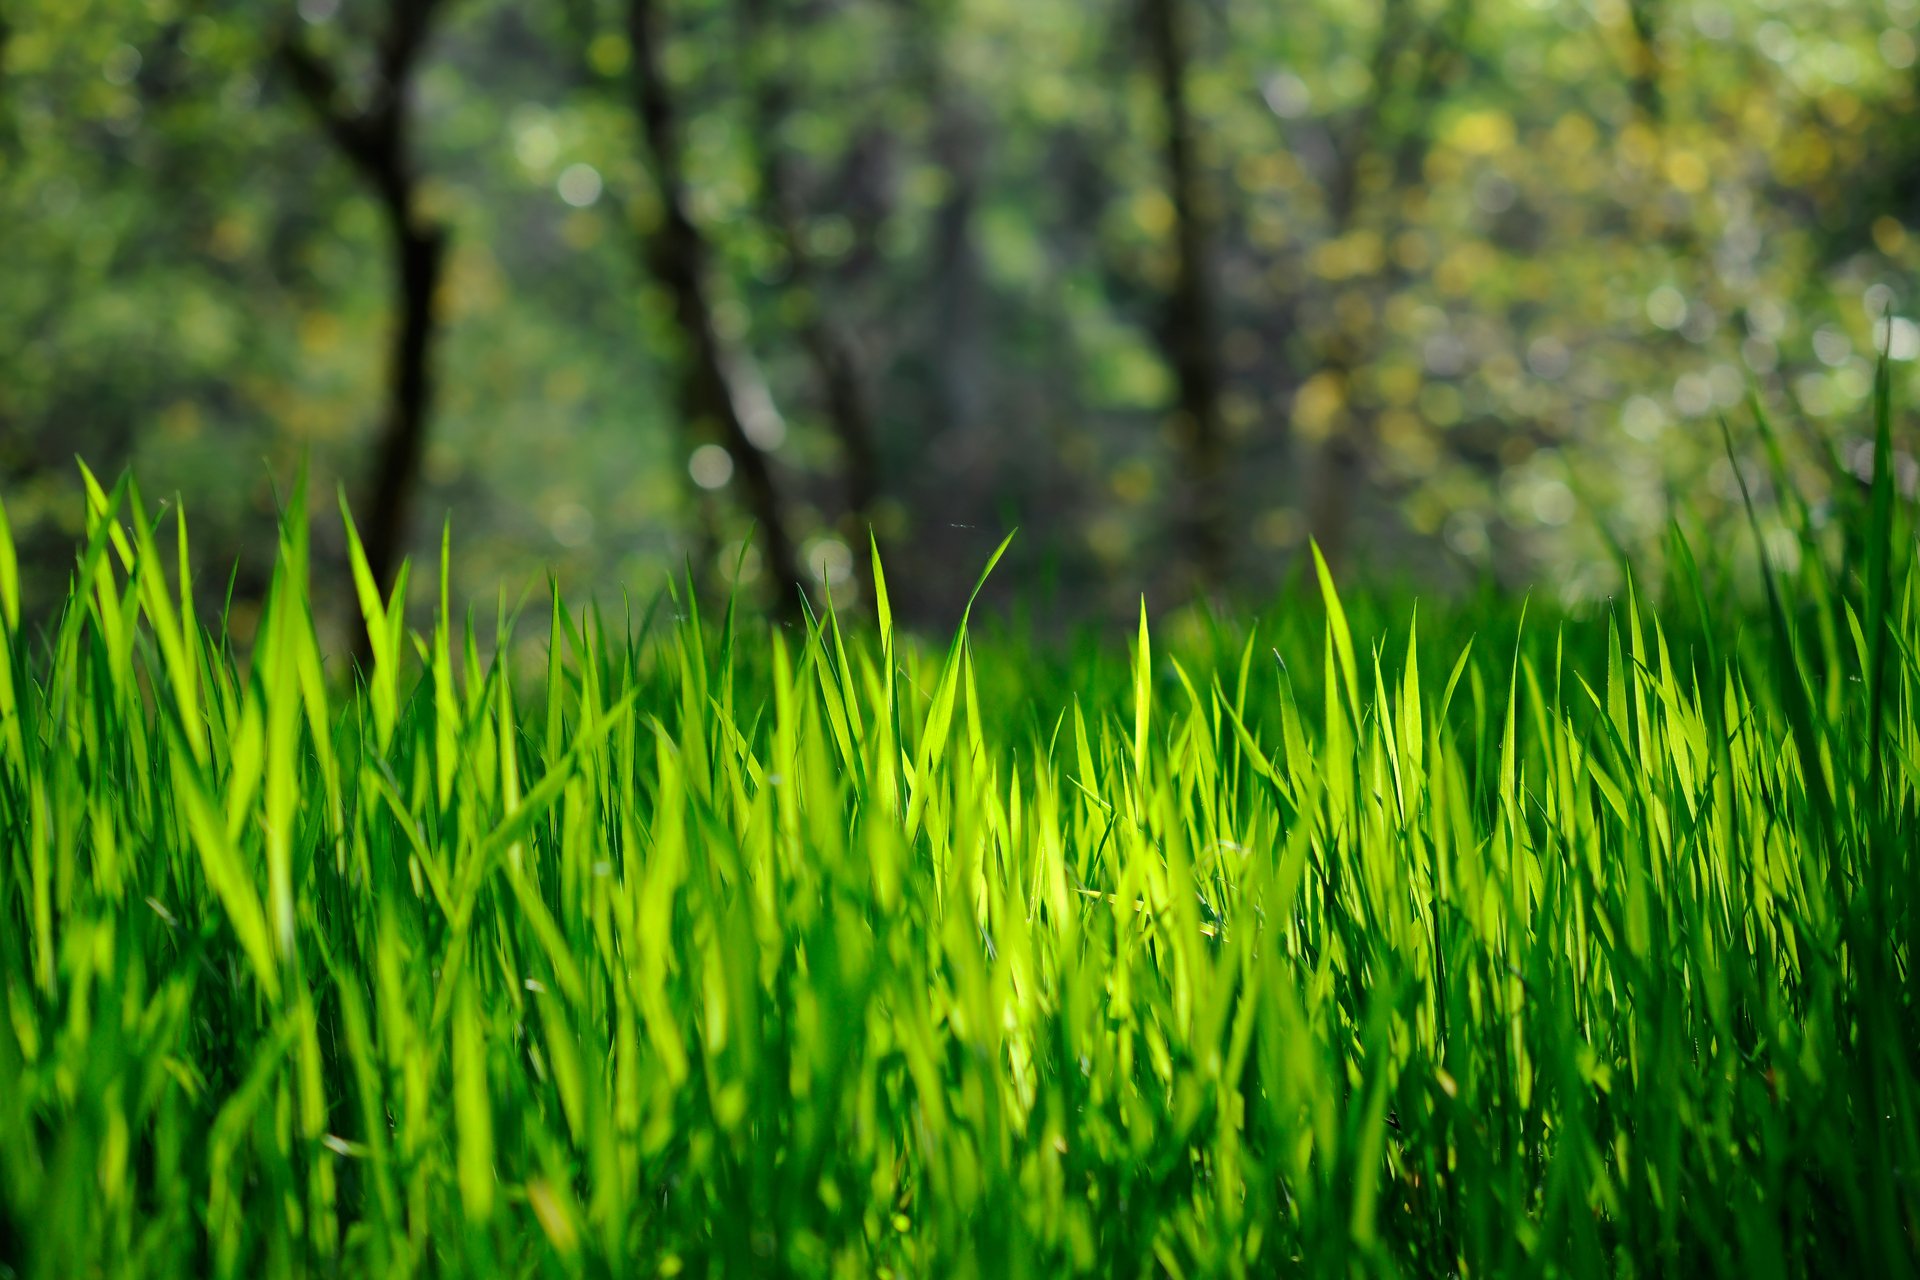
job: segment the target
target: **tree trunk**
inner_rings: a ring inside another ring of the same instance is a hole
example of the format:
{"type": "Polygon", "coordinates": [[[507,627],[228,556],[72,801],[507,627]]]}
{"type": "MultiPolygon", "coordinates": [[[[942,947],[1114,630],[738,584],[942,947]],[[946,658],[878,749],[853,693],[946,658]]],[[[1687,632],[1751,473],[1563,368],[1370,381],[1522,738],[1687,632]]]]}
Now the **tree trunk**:
{"type": "MultiPolygon", "coordinates": [[[[444,227],[423,218],[417,209],[419,180],[411,152],[407,103],[435,16],[444,0],[389,0],[386,25],[375,53],[376,78],[368,105],[354,112],[342,107],[338,72],[291,33],[284,35],[279,48],[282,64],[342,156],[350,162],[379,201],[391,240],[394,300],[387,361],[387,401],[375,446],[362,519],[366,534],[363,546],[372,575],[384,590],[392,587],[406,550],[408,517],[415,496],[433,400],[432,356],[437,327],[434,305],[444,262],[447,236],[444,227]]],[[[359,652],[364,659],[366,637],[361,634],[359,652]]]]}
{"type": "Polygon", "coordinates": [[[1226,580],[1231,552],[1224,433],[1221,410],[1223,378],[1218,353],[1216,302],[1211,272],[1212,226],[1201,181],[1194,126],[1186,86],[1186,70],[1191,57],[1185,0],[1145,0],[1148,31],[1165,124],[1164,152],[1170,200],[1173,206],[1176,256],[1175,280],[1164,311],[1165,342],[1177,383],[1177,429],[1184,460],[1183,488],[1178,511],[1181,538],[1195,584],[1203,590],[1219,588],[1226,580]]]}
{"type": "Polygon", "coordinates": [[[709,282],[711,250],[690,212],[677,109],[662,68],[663,21],[656,0],[628,0],[628,35],[632,52],[634,104],[662,206],[658,224],[641,234],[641,255],[646,269],[669,295],[684,344],[678,387],[679,410],[689,434],[715,436],[732,457],[746,508],[759,527],[766,549],[766,565],[775,587],[774,608],[781,616],[791,618],[799,613],[799,596],[806,584],[788,528],[770,461],[748,428],[751,402],[767,402],[749,362],[717,329],[709,282]]]}
{"type": "Polygon", "coordinates": [[[373,575],[384,586],[391,586],[405,552],[409,518],[418,481],[434,387],[431,356],[436,327],[434,305],[444,262],[446,239],[443,228],[415,226],[404,207],[387,211],[395,257],[393,330],[389,348],[388,403],[369,484],[371,506],[367,513],[365,549],[373,575]]]}

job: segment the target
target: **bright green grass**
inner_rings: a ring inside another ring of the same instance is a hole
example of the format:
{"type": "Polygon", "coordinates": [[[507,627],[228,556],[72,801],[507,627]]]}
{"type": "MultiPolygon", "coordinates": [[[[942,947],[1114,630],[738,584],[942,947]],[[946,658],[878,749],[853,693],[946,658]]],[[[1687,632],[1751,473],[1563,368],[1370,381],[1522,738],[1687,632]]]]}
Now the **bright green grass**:
{"type": "Polygon", "coordinates": [[[1757,611],[1734,604],[1732,550],[1695,562],[1676,535],[1671,584],[1577,618],[1490,600],[1450,606],[1333,595],[1252,622],[1195,619],[1183,631],[1051,657],[990,637],[928,649],[879,626],[794,633],[698,617],[684,593],[644,620],[553,608],[546,672],[516,682],[487,635],[441,611],[418,636],[360,580],[375,662],[357,692],[313,636],[301,516],[289,518],[259,634],[245,661],[185,603],[186,534],[153,526],[130,485],[101,493],[66,612],[43,634],[21,630],[12,550],[0,538],[0,1275],[627,1275],[966,1276],[1903,1274],[1920,1259],[1920,1040],[1912,966],[1920,747],[1920,585],[1902,506],[1885,480],[1844,512],[1845,545],[1807,554],[1757,611]]]}

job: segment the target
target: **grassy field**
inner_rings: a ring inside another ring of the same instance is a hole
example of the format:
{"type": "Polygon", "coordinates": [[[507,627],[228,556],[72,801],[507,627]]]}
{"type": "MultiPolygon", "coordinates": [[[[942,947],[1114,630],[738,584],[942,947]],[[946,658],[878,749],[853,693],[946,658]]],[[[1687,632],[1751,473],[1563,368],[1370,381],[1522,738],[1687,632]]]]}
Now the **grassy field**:
{"type": "Polygon", "coordinates": [[[272,593],[245,657],[187,603],[185,529],[152,519],[129,484],[101,491],[65,613],[44,630],[22,628],[13,553],[0,538],[0,1276],[981,1276],[1906,1274],[1920,1264],[1920,1024],[1911,964],[1920,822],[1920,588],[1908,519],[1885,470],[1824,528],[1790,498],[1757,514],[1803,533],[1798,563],[1755,580],[1753,543],[1695,557],[1677,532],[1664,579],[1577,615],[1485,597],[1447,604],[1321,592],[1256,619],[1188,615],[1178,629],[1044,653],[984,622],[930,646],[876,621],[779,632],[673,595],[627,617],[543,607],[555,638],[544,672],[487,661],[506,625],[439,614],[417,635],[361,576],[374,661],[357,684],[314,640],[302,516],[286,520],[272,593]]]}

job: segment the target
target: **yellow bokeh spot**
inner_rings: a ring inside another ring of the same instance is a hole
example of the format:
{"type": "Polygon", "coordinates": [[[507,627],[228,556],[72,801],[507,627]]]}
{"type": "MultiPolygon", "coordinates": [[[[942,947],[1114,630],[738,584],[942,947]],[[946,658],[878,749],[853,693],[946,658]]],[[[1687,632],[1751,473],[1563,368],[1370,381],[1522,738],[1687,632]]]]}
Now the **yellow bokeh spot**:
{"type": "Polygon", "coordinates": [[[1113,473],[1110,482],[1113,493],[1122,503],[1137,504],[1145,502],[1153,495],[1155,477],[1153,468],[1142,461],[1136,460],[1122,465],[1113,473]]]}
{"type": "Polygon", "coordinates": [[[1819,179],[1829,171],[1833,157],[1832,148],[1826,137],[1816,130],[1810,128],[1801,130],[1788,138],[1775,154],[1775,171],[1784,182],[1805,182],[1819,179]]]}
{"type": "Polygon", "coordinates": [[[1621,129],[1617,142],[1618,151],[1623,158],[1637,166],[1647,166],[1654,162],[1658,153],[1659,143],[1655,133],[1642,122],[1636,121],[1621,129]]]}
{"type": "Polygon", "coordinates": [[[1384,246],[1380,234],[1364,228],[1322,244],[1313,252],[1312,267],[1315,274],[1326,280],[1341,280],[1378,273],[1384,262],[1384,246]]]}
{"type": "Polygon", "coordinates": [[[1469,243],[1457,247],[1447,254],[1435,270],[1435,282],[1443,293],[1453,296],[1460,296],[1469,292],[1475,284],[1497,266],[1497,256],[1483,244],[1469,243]]]}
{"type": "Polygon", "coordinates": [[[1390,404],[1400,406],[1412,404],[1418,397],[1422,381],[1419,369],[1411,364],[1388,365],[1377,373],[1377,381],[1381,397],[1390,404]]]}
{"type": "Polygon", "coordinates": [[[238,260],[252,248],[256,238],[251,223],[244,218],[234,215],[229,215],[220,219],[214,226],[210,239],[210,248],[216,257],[229,262],[238,260]]]}
{"type": "Polygon", "coordinates": [[[459,189],[450,181],[430,176],[420,182],[409,217],[416,225],[452,221],[458,214],[461,202],[459,189]]]}
{"type": "Polygon", "coordinates": [[[1264,513],[1256,522],[1254,531],[1256,539],[1263,545],[1270,548],[1282,549],[1297,545],[1302,536],[1302,522],[1298,513],[1288,508],[1276,508],[1264,513]]]}
{"type": "Polygon", "coordinates": [[[1075,84],[1064,75],[1052,74],[1037,76],[1029,89],[1029,101],[1036,117],[1042,122],[1051,123],[1063,120],[1071,113],[1075,100],[1075,84]]]}
{"type": "Polygon", "coordinates": [[[1841,128],[1847,128],[1859,121],[1862,115],[1862,103],[1856,95],[1843,91],[1834,91],[1820,99],[1820,107],[1828,119],[1841,128]]]}
{"type": "Polygon", "coordinates": [[[1419,398],[1419,408],[1429,422],[1440,428],[1452,427],[1461,420],[1464,406],[1461,394],[1456,387],[1443,383],[1435,383],[1424,388],[1419,398]]]}
{"type": "Polygon", "coordinates": [[[1417,492],[1404,506],[1404,515],[1412,529],[1423,536],[1432,536],[1440,532],[1445,513],[1441,503],[1428,491],[1417,492]]]}
{"type": "Polygon", "coordinates": [[[1393,256],[1395,263],[1403,269],[1412,272],[1420,272],[1431,262],[1430,240],[1424,234],[1416,231],[1404,231],[1396,237],[1393,246],[1393,256]]]}
{"type": "Polygon", "coordinates": [[[1346,381],[1334,372],[1322,371],[1309,378],[1296,393],[1292,414],[1293,429],[1303,439],[1313,442],[1324,440],[1332,431],[1346,404],[1346,381]]]}
{"type": "Polygon", "coordinates": [[[343,328],[338,318],[330,312],[309,312],[302,316],[299,325],[299,342],[304,353],[310,356],[320,356],[332,351],[340,344],[343,328]]]}
{"type": "Polygon", "coordinates": [[[1748,97],[1742,109],[1742,124],[1752,142],[1764,148],[1771,148],[1777,141],[1780,133],[1781,121],[1779,109],[1763,95],[1756,94],[1748,97]]]}
{"type": "Polygon", "coordinates": [[[1155,190],[1138,193],[1132,202],[1132,216],[1137,226],[1151,237],[1160,237],[1169,233],[1174,226],[1175,212],[1172,203],[1164,193],[1155,190]]]}
{"type": "Polygon", "coordinates": [[[1566,286],[1564,280],[1556,276],[1550,265],[1537,259],[1527,259],[1515,267],[1512,279],[1512,287],[1516,296],[1529,301],[1545,302],[1566,286]]]}
{"type": "Polygon", "coordinates": [[[1470,155],[1492,156],[1505,151],[1514,145],[1516,135],[1512,119],[1504,112],[1494,109],[1484,109],[1465,113],[1455,121],[1447,139],[1453,147],[1470,155]]]}
{"type": "Polygon", "coordinates": [[[1873,222],[1871,232],[1875,244],[1883,254],[1894,256],[1900,253],[1907,241],[1907,232],[1901,222],[1892,216],[1882,215],[1873,222]]]}
{"type": "Polygon", "coordinates": [[[1676,189],[1688,194],[1697,194],[1705,190],[1709,179],[1708,167],[1698,153],[1687,149],[1673,151],[1666,159],[1665,169],[1668,180],[1676,189]]]}
{"type": "Polygon", "coordinates": [[[604,76],[614,76],[625,70],[630,58],[630,49],[626,38],[611,32],[606,32],[595,37],[589,46],[588,55],[589,62],[597,73],[604,76]]]}
{"type": "Polygon", "coordinates": [[[1272,153],[1258,153],[1245,156],[1235,165],[1235,175],[1238,185],[1245,191],[1256,193],[1275,190],[1285,185],[1285,174],[1284,167],[1279,157],[1272,153]]]}
{"type": "Polygon", "coordinates": [[[439,301],[451,318],[463,317],[493,310],[505,303],[506,293],[505,282],[497,260],[485,246],[462,241],[452,253],[439,301]]]}
{"type": "Polygon", "coordinates": [[[1564,158],[1571,158],[1584,155],[1591,151],[1598,141],[1598,132],[1593,122],[1588,116],[1578,113],[1569,113],[1561,117],[1554,125],[1550,137],[1553,152],[1564,158]]]}
{"type": "Polygon", "coordinates": [[[1380,439],[1391,466],[1410,476],[1431,473],[1438,461],[1438,448],[1432,434],[1415,414],[1403,409],[1394,409],[1382,414],[1379,421],[1380,439]]]}
{"type": "Polygon", "coordinates": [[[625,208],[628,223],[633,230],[643,235],[653,233],[662,223],[664,210],[660,200],[650,187],[644,186],[634,191],[625,208]]]}
{"type": "Polygon", "coordinates": [[[1465,170],[1465,162],[1460,152],[1443,146],[1432,149],[1422,167],[1426,184],[1436,188],[1443,187],[1459,178],[1465,170]]]}

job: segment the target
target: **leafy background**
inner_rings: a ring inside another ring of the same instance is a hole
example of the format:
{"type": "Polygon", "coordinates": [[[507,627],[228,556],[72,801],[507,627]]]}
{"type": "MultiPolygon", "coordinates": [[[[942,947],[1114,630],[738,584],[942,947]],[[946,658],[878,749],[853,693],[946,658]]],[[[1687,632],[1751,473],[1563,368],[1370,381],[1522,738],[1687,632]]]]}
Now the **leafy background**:
{"type": "MultiPolygon", "coordinates": [[[[1201,589],[1264,593],[1297,569],[1308,534],[1371,572],[1462,585],[1486,574],[1580,599],[1619,588],[1608,542],[1655,561],[1670,517],[1712,527],[1739,507],[1715,419],[1756,391],[1780,419],[1796,484],[1816,503],[1871,466],[1865,403],[1876,345],[1890,348],[1904,399],[1920,337],[1908,319],[1920,180],[1914,0],[1201,2],[1184,0],[1185,81],[1204,217],[1231,547],[1223,573],[1197,579],[1180,552],[1182,423],[1165,308],[1180,267],[1154,31],[1139,0],[671,0],[662,72],[683,124],[691,210],[712,247],[715,320],[754,361],[785,424],[771,455],[785,518],[815,576],[857,594],[866,523],[887,548],[902,618],[950,620],[977,564],[1009,525],[1023,528],[996,589],[1027,594],[1058,619],[1120,613],[1145,585],[1161,604],[1201,589]],[[873,411],[879,493],[856,520],[844,508],[847,462],[807,352],[807,323],[821,308],[856,342],[873,411]],[[766,175],[777,160],[792,178],[794,239],[766,212],[766,175]],[[786,95],[775,129],[757,111],[771,83],[786,95]]],[[[392,271],[377,205],[291,84],[276,50],[293,38],[333,60],[348,97],[367,94],[377,33],[411,0],[8,0],[0,30],[0,467],[35,606],[59,591],[84,512],[72,454],[109,476],[124,464],[192,509],[205,592],[223,595],[232,563],[239,624],[264,586],[275,506],[304,458],[316,505],[364,492],[383,392],[392,271]]],[[[727,578],[749,527],[745,507],[689,481],[695,436],[671,393],[678,322],[635,246],[661,215],[658,177],[635,119],[624,13],[600,0],[446,0],[404,93],[418,164],[417,210],[450,228],[447,267],[435,295],[437,385],[407,545],[427,552],[451,513],[461,596],[517,591],[552,566],[569,588],[615,599],[623,584],[648,591],[687,555],[727,578]]],[[[318,520],[317,572],[341,626],[351,610],[337,520],[318,520]]],[[[778,594],[750,552],[743,572],[778,594]]]]}

